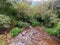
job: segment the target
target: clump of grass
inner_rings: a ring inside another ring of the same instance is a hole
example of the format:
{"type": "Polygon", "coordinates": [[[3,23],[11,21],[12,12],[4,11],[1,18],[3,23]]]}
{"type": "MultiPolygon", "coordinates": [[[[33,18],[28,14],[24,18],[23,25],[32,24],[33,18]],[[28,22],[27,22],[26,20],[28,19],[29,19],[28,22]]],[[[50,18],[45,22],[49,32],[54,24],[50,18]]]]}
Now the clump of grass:
{"type": "Polygon", "coordinates": [[[23,31],[23,28],[20,28],[20,29],[17,27],[16,27],[12,29],[10,33],[11,36],[14,37],[16,36],[23,31]]]}
{"type": "Polygon", "coordinates": [[[0,45],[6,45],[6,43],[2,40],[0,38],[0,45]]]}

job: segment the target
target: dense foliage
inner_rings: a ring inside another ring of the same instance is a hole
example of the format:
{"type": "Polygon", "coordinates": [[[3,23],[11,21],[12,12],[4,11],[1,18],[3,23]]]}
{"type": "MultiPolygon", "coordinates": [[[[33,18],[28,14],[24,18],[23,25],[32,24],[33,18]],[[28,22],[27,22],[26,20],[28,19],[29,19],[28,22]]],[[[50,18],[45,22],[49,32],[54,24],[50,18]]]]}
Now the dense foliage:
{"type": "Polygon", "coordinates": [[[11,18],[9,16],[2,14],[0,14],[0,28],[9,28],[11,23],[11,18]]]}
{"type": "Polygon", "coordinates": [[[55,36],[60,37],[60,22],[58,22],[56,26],[52,28],[43,27],[43,30],[47,31],[50,35],[54,35],[55,36]]]}
{"type": "Polygon", "coordinates": [[[60,33],[60,29],[59,29],[60,24],[58,24],[60,20],[60,3],[59,3],[59,0],[57,0],[53,2],[53,1],[47,2],[47,3],[40,4],[40,3],[38,5],[33,6],[31,5],[31,2],[28,2],[27,0],[26,1],[23,0],[23,1],[19,3],[17,0],[12,1],[12,0],[2,0],[0,1],[0,28],[8,28],[10,25],[13,25],[14,28],[16,27],[19,27],[15,29],[13,29],[13,31],[10,32],[13,32],[11,34],[14,35],[14,36],[17,35],[17,33],[19,33],[19,31],[18,31],[19,29],[18,28],[22,28],[30,25],[32,25],[32,26],[39,26],[41,25],[45,27],[47,27],[46,29],[50,35],[51,34],[51,35],[56,35],[57,36],[58,35],[58,37],[60,37],[60,34],[59,33],[60,33]],[[59,25],[59,26],[56,25],[59,25]],[[55,3],[57,3],[55,4],[55,3]],[[47,29],[48,28],[48,29],[47,29]],[[16,33],[16,34],[15,34],[16,33]]]}
{"type": "Polygon", "coordinates": [[[14,37],[18,35],[18,34],[24,30],[22,28],[20,29],[16,27],[15,29],[14,27],[10,33],[11,36],[14,37]]]}
{"type": "Polygon", "coordinates": [[[16,26],[20,28],[27,27],[29,26],[29,24],[25,22],[19,21],[17,21],[16,24],[16,26]]]}

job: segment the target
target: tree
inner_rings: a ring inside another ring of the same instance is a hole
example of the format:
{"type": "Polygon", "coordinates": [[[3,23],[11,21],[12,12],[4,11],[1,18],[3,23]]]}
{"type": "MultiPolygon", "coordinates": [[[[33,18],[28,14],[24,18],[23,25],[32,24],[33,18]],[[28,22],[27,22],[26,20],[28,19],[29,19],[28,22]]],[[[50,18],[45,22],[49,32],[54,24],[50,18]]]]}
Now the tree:
{"type": "Polygon", "coordinates": [[[40,5],[33,8],[34,10],[32,14],[34,14],[35,18],[36,19],[38,19],[36,20],[42,23],[44,23],[42,24],[48,27],[52,27],[56,25],[54,24],[56,24],[58,20],[55,10],[52,9],[54,8],[50,8],[49,10],[49,5],[43,4],[44,5],[40,5]]]}
{"type": "Polygon", "coordinates": [[[59,19],[60,17],[60,10],[59,12],[60,8],[60,0],[54,0],[49,3],[49,7],[54,9],[56,12],[58,16],[59,19]]]}
{"type": "Polygon", "coordinates": [[[1,0],[0,3],[0,13],[2,14],[13,15],[14,15],[14,12],[16,15],[16,12],[13,6],[10,2],[7,1],[9,0],[1,0]]]}
{"type": "Polygon", "coordinates": [[[23,3],[26,3],[31,5],[32,3],[32,1],[30,0],[22,0],[23,3]]]}
{"type": "Polygon", "coordinates": [[[29,20],[30,14],[30,5],[25,3],[22,3],[18,4],[18,13],[17,17],[22,20],[24,21],[29,20]]]}

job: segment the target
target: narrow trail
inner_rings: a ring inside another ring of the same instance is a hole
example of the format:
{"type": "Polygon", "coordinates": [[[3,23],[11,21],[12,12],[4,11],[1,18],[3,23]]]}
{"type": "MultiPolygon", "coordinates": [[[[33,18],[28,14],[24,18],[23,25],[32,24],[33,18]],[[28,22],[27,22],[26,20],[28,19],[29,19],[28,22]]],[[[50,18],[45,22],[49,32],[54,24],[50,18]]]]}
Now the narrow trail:
{"type": "Polygon", "coordinates": [[[47,32],[44,32],[43,29],[42,31],[40,27],[33,27],[29,26],[29,28],[24,30],[24,31],[14,38],[10,44],[8,45],[60,45],[60,43],[58,43],[58,41],[53,38],[50,36],[49,36],[47,32]]]}

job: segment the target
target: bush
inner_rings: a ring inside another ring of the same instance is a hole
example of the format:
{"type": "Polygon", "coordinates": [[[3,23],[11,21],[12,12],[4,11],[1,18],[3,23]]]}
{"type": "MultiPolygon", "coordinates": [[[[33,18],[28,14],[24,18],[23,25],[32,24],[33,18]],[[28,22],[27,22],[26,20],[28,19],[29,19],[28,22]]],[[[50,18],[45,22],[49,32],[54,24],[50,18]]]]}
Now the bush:
{"type": "Polygon", "coordinates": [[[35,20],[32,20],[31,23],[32,26],[39,26],[40,24],[41,23],[35,20]]]}
{"type": "Polygon", "coordinates": [[[19,12],[17,16],[18,18],[24,21],[28,21],[30,17],[30,5],[26,3],[20,3],[19,5],[18,3],[18,8],[19,8],[18,12],[19,12]]]}
{"type": "Polygon", "coordinates": [[[55,36],[60,37],[60,22],[58,22],[56,26],[52,28],[44,27],[43,26],[43,30],[47,31],[50,35],[54,35],[55,36]]]}
{"type": "Polygon", "coordinates": [[[20,29],[16,27],[17,28],[13,28],[10,33],[11,36],[14,37],[18,35],[18,34],[24,30],[22,28],[20,29]]]}
{"type": "Polygon", "coordinates": [[[29,24],[25,22],[19,21],[17,21],[16,26],[20,28],[24,27],[29,26],[29,24]]]}
{"type": "Polygon", "coordinates": [[[58,15],[57,15],[55,10],[51,9],[49,9],[48,5],[44,5],[46,4],[43,5],[34,7],[34,10],[32,14],[33,14],[34,19],[35,19],[40,22],[44,25],[48,27],[54,27],[56,24],[58,20],[58,15]],[[36,11],[35,12],[35,10],[36,10],[36,11]]]}
{"type": "Polygon", "coordinates": [[[5,28],[9,28],[11,23],[11,20],[9,16],[2,14],[0,14],[0,28],[3,28],[1,27],[5,28]]]}

